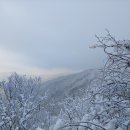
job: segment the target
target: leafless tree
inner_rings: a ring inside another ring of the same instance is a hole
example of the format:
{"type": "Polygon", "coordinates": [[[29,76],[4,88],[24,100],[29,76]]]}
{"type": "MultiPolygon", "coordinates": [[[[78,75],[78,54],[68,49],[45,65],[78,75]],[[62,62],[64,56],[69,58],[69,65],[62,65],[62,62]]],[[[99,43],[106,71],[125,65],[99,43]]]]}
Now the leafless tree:
{"type": "MultiPolygon", "coordinates": [[[[98,102],[94,102],[97,104],[103,105],[104,110],[98,114],[97,113],[98,117],[100,114],[100,119],[104,119],[103,118],[105,115],[106,117],[106,118],[110,120],[115,119],[117,127],[119,126],[123,128],[123,129],[127,129],[130,121],[130,111],[129,113],[130,107],[130,61],[130,41],[128,40],[116,40],[116,38],[112,36],[108,30],[106,30],[107,32],[107,36],[103,37],[100,37],[96,36],[96,37],[98,40],[98,44],[93,47],[97,47],[102,48],[107,56],[107,60],[102,72],[103,72],[103,81],[101,85],[97,94],[101,99],[102,97],[102,101],[98,102]]],[[[107,121],[103,120],[105,121],[102,120],[102,122],[106,123],[107,121]]]]}
{"type": "Polygon", "coordinates": [[[103,37],[96,36],[97,40],[97,44],[92,47],[95,48],[102,48],[107,57],[107,60],[105,64],[103,69],[101,70],[102,74],[101,80],[100,82],[101,84],[97,86],[91,95],[91,97],[88,103],[89,105],[88,112],[87,110],[86,114],[81,121],[77,122],[70,123],[62,127],[62,128],[66,128],[70,127],[79,126],[78,129],[82,128],[82,130],[112,130],[118,129],[129,130],[130,126],[130,41],[128,40],[116,40],[116,38],[112,36],[108,30],[106,28],[107,35],[103,37]]]}
{"type": "Polygon", "coordinates": [[[0,95],[0,129],[3,130],[33,130],[33,127],[34,129],[37,122],[36,114],[42,109],[41,104],[43,104],[45,97],[41,97],[39,94],[39,92],[41,85],[41,79],[39,78],[34,78],[25,76],[21,76],[15,73],[9,77],[7,81],[5,81],[1,82],[0,86],[2,91],[0,95]]]}

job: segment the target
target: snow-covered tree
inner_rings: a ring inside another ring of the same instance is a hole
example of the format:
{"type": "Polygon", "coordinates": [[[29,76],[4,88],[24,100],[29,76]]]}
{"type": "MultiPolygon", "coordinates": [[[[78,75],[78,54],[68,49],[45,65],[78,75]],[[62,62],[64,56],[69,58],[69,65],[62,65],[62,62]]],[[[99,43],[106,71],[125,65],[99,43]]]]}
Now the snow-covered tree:
{"type": "MultiPolygon", "coordinates": [[[[79,122],[75,120],[74,121],[67,124],[63,127],[61,128],[66,128],[70,127],[71,128],[75,126],[79,126],[78,129],[87,130],[116,130],[121,129],[126,130],[130,130],[130,41],[128,40],[117,40],[110,34],[108,30],[107,31],[107,36],[103,37],[100,37],[96,36],[98,40],[98,44],[93,46],[94,48],[96,47],[103,48],[104,51],[107,56],[107,61],[102,70],[101,69],[102,76],[99,82],[97,81],[100,85],[95,82],[93,82],[92,89],[89,88],[90,90],[86,95],[87,98],[84,97],[84,99],[88,99],[88,94],[92,96],[89,96],[88,104],[85,103],[87,102],[83,102],[82,103],[83,99],[79,100],[80,104],[84,103],[87,107],[86,106],[87,110],[82,118],[79,122]]],[[[75,119],[76,116],[71,113],[75,113],[76,109],[72,108],[77,108],[78,104],[74,103],[76,104],[71,103],[71,105],[67,105],[67,107],[72,106],[67,110],[74,116],[70,116],[74,118],[71,119],[75,119]]],[[[81,109],[78,109],[78,114],[81,113],[81,109]]],[[[84,108],[82,111],[83,112],[84,108]]]]}
{"type": "Polygon", "coordinates": [[[0,86],[2,91],[0,95],[0,129],[3,130],[33,130],[37,124],[36,124],[38,119],[37,118],[37,113],[40,112],[43,107],[42,103],[43,104],[46,97],[42,97],[39,95],[39,91],[41,86],[41,79],[39,78],[35,78],[24,76],[19,75],[15,73],[14,73],[5,81],[1,82],[0,86]]]}
{"type": "Polygon", "coordinates": [[[107,61],[103,69],[103,78],[101,86],[99,86],[99,90],[95,93],[95,97],[97,97],[101,100],[97,101],[95,100],[94,106],[102,106],[102,108],[97,114],[96,112],[95,118],[97,117],[102,125],[106,125],[111,126],[110,128],[111,130],[113,129],[120,128],[128,130],[130,128],[128,128],[130,124],[130,41],[128,40],[117,40],[110,34],[108,30],[107,31],[107,36],[105,37],[100,37],[96,36],[99,44],[95,45],[95,47],[98,47],[103,48],[104,51],[107,56],[107,61]]]}

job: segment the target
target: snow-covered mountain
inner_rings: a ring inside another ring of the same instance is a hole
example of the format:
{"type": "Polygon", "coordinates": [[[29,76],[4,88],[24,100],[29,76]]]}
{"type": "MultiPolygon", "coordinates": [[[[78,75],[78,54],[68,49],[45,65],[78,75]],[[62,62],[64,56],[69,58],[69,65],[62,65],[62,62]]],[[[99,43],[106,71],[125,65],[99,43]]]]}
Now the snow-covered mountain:
{"type": "Polygon", "coordinates": [[[49,93],[49,100],[56,98],[54,99],[57,100],[61,100],[65,98],[65,97],[72,96],[82,96],[84,94],[85,90],[89,88],[90,86],[91,88],[91,84],[93,81],[94,80],[100,77],[99,74],[100,76],[100,71],[98,70],[91,69],[89,70],[88,70],[78,73],[65,76],[64,76],[51,80],[48,81],[43,84],[43,91],[41,92],[47,92],[48,95],[49,93]]]}

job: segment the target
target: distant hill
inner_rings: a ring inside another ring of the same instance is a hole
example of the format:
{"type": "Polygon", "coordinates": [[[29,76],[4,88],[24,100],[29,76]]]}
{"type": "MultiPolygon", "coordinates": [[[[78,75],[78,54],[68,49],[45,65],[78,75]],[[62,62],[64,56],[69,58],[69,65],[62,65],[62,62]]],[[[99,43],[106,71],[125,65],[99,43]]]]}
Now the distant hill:
{"type": "Polygon", "coordinates": [[[100,71],[98,70],[97,70],[92,69],[88,70],[78,73],[65,76],[60,77],[52,80],[46,81],[43,85],[42,92],[47,92],[48,94],[48,100],[50,101],[55,99],[56,101],[60,101],[65,98],[69,96],[71,97],[74,96],[83,96],[84,93],[85,95],[85,91],[91,87],[92,82],[98,78],[100,77],[100,71]]]}

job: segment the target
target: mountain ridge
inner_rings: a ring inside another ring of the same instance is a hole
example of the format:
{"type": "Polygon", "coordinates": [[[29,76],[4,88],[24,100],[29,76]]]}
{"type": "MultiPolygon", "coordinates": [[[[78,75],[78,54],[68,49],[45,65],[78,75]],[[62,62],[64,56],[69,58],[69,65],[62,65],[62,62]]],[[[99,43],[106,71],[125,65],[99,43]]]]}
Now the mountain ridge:
{"type": "Polygon", "coordinates": [[[47,92],[49,94],[50,100],[53,98],[54,98],[61,100],[65,98],[70,96],[71,97],[75,95],[78,96],[84,95],[83,94],[87,88],[91,86],[92,81],[100,77],[99,74],[100,76],[100,70],[98,69],[88,69],[90,70],[86,70],[78,73],[72,74],[66,76],[62,76],[55,79],[49,80],[43,83],[42,90],[42,92],[47,92]]]}

